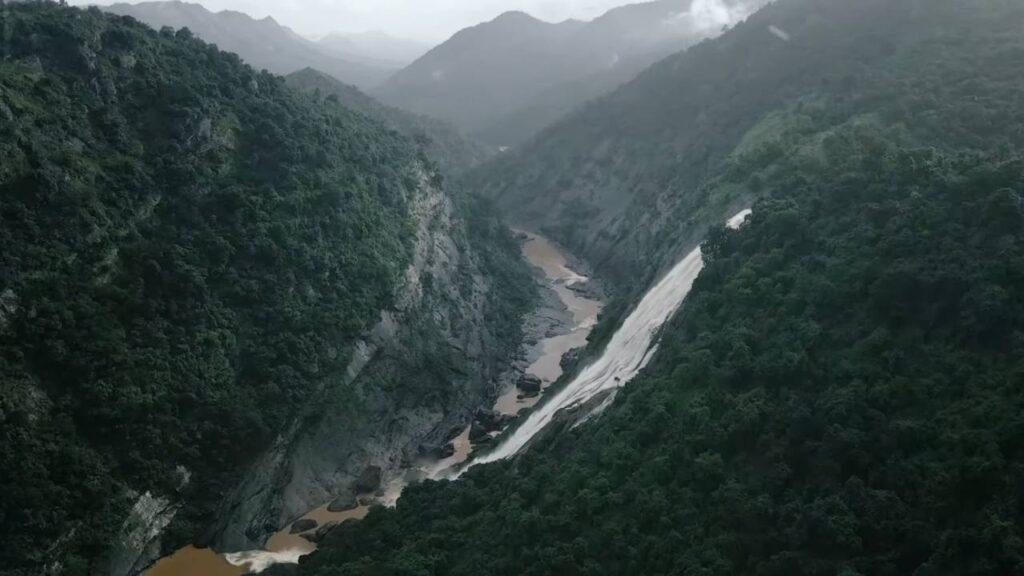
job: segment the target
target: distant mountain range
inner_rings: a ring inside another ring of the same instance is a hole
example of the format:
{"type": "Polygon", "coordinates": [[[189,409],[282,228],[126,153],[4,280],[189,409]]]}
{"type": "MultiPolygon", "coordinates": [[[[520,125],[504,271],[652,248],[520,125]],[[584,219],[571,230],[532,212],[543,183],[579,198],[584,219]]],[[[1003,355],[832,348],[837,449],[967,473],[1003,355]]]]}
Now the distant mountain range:
{"type": "Polygon", "coordinates": [[[385,102],[416,112],[448,120],[463,130],[499,147],[518,144],[586,101],[607,92],[626,81],[656,61],[714,35],[749,14],[765,0],[660,0],[617,8],[590,22],[571,20],[559,23],[547,23],[522,12],[508,12],[489,22],[465,29],[386,81],[375,93],[385,102]]]}
{"type": "Polygon", "coordinates": [[[517,146],[588,101],[615,89],[658,60],[715,35],[752,12],[767,0],[661,0],[618,7],[591,21],[543,22],[523,12],[507,12],[491,21],[467,28],[433,49],[420,42],[393,37],[383,32],[334,33],[312,42],[271,18],[256,19],[235,11],[213,12],[198,4],[173,0],[109,5],[106,11],[132,17],[153,27],[189,28],[197,37],[235,54],[254,67],[285,75],[309,68],[318,70],[346,84],[357,86],[391,106],[449,122],[472,138],[494,147],[517,146]]]}
{"type": "Polygon", "coordinates": [[[372,31],[359,33],[331,33],[317,41],[319,46],[348,60],[382,64],[388,67],[400,68],[411,63],[431,49],[430,44],[408,39],[398,38],[379,31],[372,31]]]}
{"type": "Polygon", "coordinates": [[[401,46],[399,41],[388,42],[376,35],[350,37],[350,50],[340,50],[334,41],[318,43],[306,39],[269,17],[257,20],[243,13],[232,11],[211,12],[201,5],[174,0],[128,4],[124,3],[103,7],[107,11],[117,14],[130,16],[157,29],[167,26],[177,29],[186,27],[198,37],[226,51],[235,53],[252,66],[280,74],[288,74],[311,66],[345,82],[365,88],[377,85],[403,65],[402,59],[393,57],[404,49],[408,55],[410,48],[388,46],[401,46]],[[372,57],[373,47],[384,47],[381,57],[372,57]]]}

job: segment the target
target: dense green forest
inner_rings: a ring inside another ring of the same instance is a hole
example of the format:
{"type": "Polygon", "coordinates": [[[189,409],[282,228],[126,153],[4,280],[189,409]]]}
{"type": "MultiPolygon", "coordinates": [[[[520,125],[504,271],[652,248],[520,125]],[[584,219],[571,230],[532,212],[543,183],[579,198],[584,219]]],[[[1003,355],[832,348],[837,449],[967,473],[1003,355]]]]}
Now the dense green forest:
{"type": "Polygon", "coordinates": [[[1011,0],[856,0],[781,0],[768,5],[720,37],[663,60],[614,93],[589,103],[524,146],[476,170],[472,178],[473,187],[494,198],[514,222],[539,228],[594,264],[599,275],[626,291],[647,287],[661,268],[679,256],[679,245],[695,246],[709,226],[731,210],[748,204],[759,194],[755,187],[738,186],[707,198],[701,185],[737,150],[770,139],[785,153],[788,144],[781,134],[839,124],[869,114],[884,124],[902,124],[923,146],[995,148],[1001,145],[1024,146],[1024,108],[1021,104],[1024,40],[1020,33],[1024,4],[1011,0]]]}
{"type": "Polygon", "coordinates": [[[438,166],[441,172],[450,176],[458,175],[481,163],[496,151],[491,147],[462,136],[454,126],[446,122],[385,105],[355,87],[339,81],[327,74],[311,68],[307,68],[287,75],[287,83],[295,88],[315,95],[319,98],[331,101],[376,119],[413,139],[438,166]]]}
{"type": "MultiPolygon", "coordinates": [[[[612,275],[622,295],[634,295],[697,230],[706,229],[706,267],[681,311],[665,329],[658,355],[602,416],[576,429],[554,427],[516,460],[475,467],[455,482],[430,482],[408,489],[395,510],[376,509],[362,522],[343,525],[297,571],[315,576],[520,574],[535,575],[659,574],[864,575],[1024,574],[1024,390],[1024,190],[1023,5],[1015,2],[780,0],[721,38],[662,62],[619,91],[544,134],[528,149],[476,174],[517,218],[550,224],[546,231],[601,259],[595,269],[627,263],[612,275]],[[632,201],[590,245],[582,229],[601,226],[607,207],[585,204],[604,192],[632,201]],[[706,225],[751,202],[755,215],[739,232],[706,225]],[[563,227],[551,213],[524,213],[522,203],[536,198],[562,209],[563,227]],[[759,38],[774,39],[777,48],[765,49],[759,38]]],[[[607,318],[595,335],[615,328],[607,318]]]]}
{"type": "MultiPolygon", "coordinates": [[[[618,295],[592,336],[591,355],[658,271],[703,237],[706,266],[680,313],[664,328],[658,354],[602,415],[579,427],[557,424],[519,458],[473,468],[457,481],[410,486],[397,505],[332,529],[316,553],[278,572],[320,576],[559,575],[644,574],[807,576],[1024,574],[1024,34],[1024,4],[1016,0],[779,0],[724,35],[659,63],[632,82],[457,183],[450,200],[460,219],[452,245],[466,247],[497,292],[482,308],[497,349],[519,340],[519,315],[531,304],[531,281],[488,197],[512,219],[541,229],[585,257],[618,295]],[[710,224],[750,204],[755,214],[739,231],[710,224]]],[[[293,86],[181,31],[154,31],[130,19],[46,2],[0,3],[0,538],[0,574],[104,574],[127,514],[146,492],[182,507],[164,536],[165,549],[203,536],[243,469],[290,426],[313,425],[327,408],[359,418],[358,398],[317,396],[340,380],[356,341],[395,300],[416,247],[415,199],[448,184],[438,168],[475,161],[465,142],[429,141],[432,129],[311,77],[293,86]]],[[[417,340],[384,374],[427,374],[408,387],[397,377],[374,383],[400,406],[446,406],[472,386],[448,386],[465,362],[428,308],[408,330],[417,340]]],[[[463,284],[428,301],[463,314],[458,297],[477,295],[476,270],[460,269],[452,276],[463,284]]]]}
{"type": "Polygon", "coordinates": [[[775,166],[751,222],[738,232],[715,229],[704,246],[708,264],[679,316],[668,327],[656,360],[598,421],[578,429],[553,432],[515,461],[476,467],[454,483],[430,483],[407,490],[395,511],[377,510],[360,523],[342,525],[301,567],[300,573],[328,576],[382,574],[750,574],[781,575],[1017,574],[1024,570],[1022,538],[1024,467],[1024,298],[1024,158],[1017,154],[946,153],[904,146],[900,136],[868,126],[849,126],[828,134],[818,158],[798,155],[775,166]]]}
{"type": "MultiPolygon", "coordinates": [[[[64,574],[99,574],[122,522],[139,495],[148,492],[183,503],[164,545],[193,541],[241,470],[289,424],[308,415],[310,396],[344,371],[354,342],[388,306],[410,260],[414,233],[409,207],[426,182],[436,186],[443,179],[413,141],[362,114],[292,91],[281,78],[255,70],[183,30],[154,31],[130,19],[44,2],[2,4],[0,14],[0,376],[0,574],[38,575],[45,565],[64,574]]],[[[495,272],[498,291],[524,287],[517,246],[483,201],[460,200],[468,241],[481,244],[482,267],[495,272]]],[[[497,298],[491,312],[514,338],[514,318],[529,301],[521,295],[497,298]]],[[[445,391],[398,388],[393,393],[415,406],[417,394],[437,396],[445,391]]]]}

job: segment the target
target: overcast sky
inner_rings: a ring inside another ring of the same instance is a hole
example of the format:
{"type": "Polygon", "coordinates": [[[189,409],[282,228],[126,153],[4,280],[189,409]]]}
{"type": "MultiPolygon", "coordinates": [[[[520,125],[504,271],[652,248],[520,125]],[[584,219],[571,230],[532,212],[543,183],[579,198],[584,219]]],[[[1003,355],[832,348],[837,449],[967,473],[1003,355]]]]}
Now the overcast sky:
{"type": "MultiPolygon", "coordinates": [[[[462,28],[492,19],[501,13],[510,10],[522,10],[547,21],[560,21],[568,18],[591,19],[613,7],[641,0],[193,0],[214,11],[229,9],[240,11],[259,18],[269,16],[305,35],[320,35],[333,31],[354,32],[380,30],[399,36],[432,41],[443,40],[462,28]]],[[[71,4],[110,4],[113,0],[73,0],[71,4]]]]}

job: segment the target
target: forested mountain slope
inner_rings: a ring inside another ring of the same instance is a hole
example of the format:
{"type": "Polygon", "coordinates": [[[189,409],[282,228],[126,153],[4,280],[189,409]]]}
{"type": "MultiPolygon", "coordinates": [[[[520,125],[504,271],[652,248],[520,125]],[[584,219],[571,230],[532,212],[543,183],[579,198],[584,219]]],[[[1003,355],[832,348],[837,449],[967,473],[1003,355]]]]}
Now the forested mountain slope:
{"type": "Polygon", "coordinates": [[[223,50],[236,53],[252,66],[265,69],[278,74],[288,74],[310,66],[319,69],[342,81],[363,87],[374,87],[400,68],[399,64],[382,60],[373,60],[342,54],[335,50],[306,39],[269,17],[257,20],[244,13],[229,10],[212,12],[200,4],[175,0],[159,0],[132,4],[122,3],[104,6],[103,10],[122,15],[131,16],[157,29],[168,26],[175,29],[188,28],[193,34],[223,50]]]}
{"type": "Polygon", "coordinates": [[[341,525],[300,568],[302,575],[433,574],[583,575],[644,574],[884,575],[1015,574],[1024,569],[1022,484],[1024,480],[1024,362],[1024,158],[1015,153],[984,155],[904,147],[897,136],[867,127],[847,127],[829,136],[821,159],[802,157],[777,165],[749,224],[737,233],[716,229],[705,248],[709,263],[680,314],[666,329],[658,356],[603,415],[580,428],[553,430],[515,461],[477,466],[452,483],[430,483],[408,489],[394,511],[378,509],[361,522],[341,525]]]}
{"type": "Polygon", "coordinates": [[[704,237],[705,268],[678,316],[666,327],[652,363],[601,416],[577,428],[556,425],[515,460],[473,467],[456,482],[428,483],[408,489],[395,511],[378,509],[361,522],[339,526],[299,568],[300,575],[424,574],[564,574],[962,575],[1015,574],[1023,571],[1024,410],[1024,179],[1022,86],[1024,5],[1014,2],[779,0],[727,35],[655,66],[637,81],[548,132],[527,150],[497,164],[507,171],[494,179],[479,171],[495,196],[524,225],[539,226],[579,249],[629,298],[698,237],[704,237]],[[752,220],[737,232],[709,225],[737,207],[754,205],[752,220]]]}
{"type": "MultiPolygon", "coordinates": [[[[273,445],[301,440],[330,407],[338,407],[333,445],[350,451],[318,490],[340,489],[367,464],[364,441],[386,428],[401,451],[417,444],[433,425],[450,429],[487,395],[488,375],[506,346],[514,345],[519,314],[529,297],[530,278],[519,262],[517,247],[481,204],[446,196],[431,162],[405,137],[360,113],[292,91],[282,78],[259,72],[183,31],[158,33],[131,19],[44,2],[6,4],[0,15],[0,273],[0,523],[0,573],[15,574],[135,574],[165,548],[199,540],[219,541],[212,517],[242,482],[258,482],[247,469],[273,445]],[[383,319],[392,319],[390,339],[370,343],[398,360],[368,358],[362,338],[383,319]],[[417,430],[394,423],[404,410],[421,410],[417,430]],[[363,370],[347,371],[357,349],[363,370]],[[436,324],[414,325],[423,316],[436,324]]],[[[257,541],[281,522],[272,507],[246,537],[257,541]]],[[[277,486],[261,485],[268,498],[277,486]]]]}
{"type": "Polygon", "coordinates": [[[446,122],[408,112],[383,104],[354,86],[347,85],[320,71],[311,68],[307,68],[288,75],[286,79],[292,87],[338,103],[347,108],[358,111],[376,119],[411,138],[422,148],[430,159],[437,163],[443,174],[455,176],[479,164],[494,153],[493,148],[461,135],[454,126],[446,122]]]}
{"type": "Polygon", "coordinates": [[[659,62],[632,82],[545,131],[532,143],[481,168],[471,184],[497,200],[516,223],[541,228],[592,262],[603,275],[620,283],[646,285],[658,267],[693,245],[708,222],[719,222],[728,205],[746,203],[757,194],[757,182],[741,183],[719,198],[709,198],[703,184],[731,158],[752,157],[752,146],[763,143],[766,155],[786,154],[791,139],[859,117],[885,125],[903,125],[917,142],[949,148],[964,146],[983,148],[1022,144],[1020,90],[1024,62],[1020,37],[1021,9],[1017,3],[993,0],[977,3],[937,0],[839,2],[834,0],[787,0],[770,4],[725,35],[659,62]],[[666,245],[670,251],[651,259],[653,248],[666,245]],[[699,215],[698,209],[716,204],[715,214],[699,215]]]}

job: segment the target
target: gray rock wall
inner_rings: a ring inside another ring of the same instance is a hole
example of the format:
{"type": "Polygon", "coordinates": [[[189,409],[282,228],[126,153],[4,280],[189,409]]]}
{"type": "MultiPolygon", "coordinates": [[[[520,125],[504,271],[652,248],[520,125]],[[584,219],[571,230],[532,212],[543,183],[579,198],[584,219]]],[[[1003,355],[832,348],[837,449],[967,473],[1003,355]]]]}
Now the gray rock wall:
{"type": "Polygon", "coordinates": [[[419,457],[420,446],[442,443],[453,429],[468,423],[474,410],[493,397],[494,379],[514,354],[497,343],[487,327],[484,315],[491,289],[467,243],[450,198],[432,184],[428,173],[421,173],[420,195],[414,199],[412,212],[417,222],[415,253],[393,310],[383,311],[376,328],[355,346],[346,375],[310,401],[322,407],[314,417],[297,422],[252,468],[224,506],[218,523],[211,532],[214,549],[229,552],[261,547],[272,533],[306,512],[353,491],[356,478],[370,466],[381,467],[384,485],[401,473],[405,465],[419,457]],[[393,392],[400,386],[404,392],[411,390],[434,390],[438,393],[417,395],[419,403],[402,404],[393,392]],[[345,403],[356,390],[357,403],[345,403]]]}

